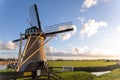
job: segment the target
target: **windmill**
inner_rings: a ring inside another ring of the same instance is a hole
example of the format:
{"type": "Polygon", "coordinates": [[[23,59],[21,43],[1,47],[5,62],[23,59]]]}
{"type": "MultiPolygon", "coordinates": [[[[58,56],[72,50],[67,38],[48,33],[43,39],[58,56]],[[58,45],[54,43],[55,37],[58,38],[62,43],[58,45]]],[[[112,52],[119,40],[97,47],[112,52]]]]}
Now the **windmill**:
{"type": "Polygon", "coordinates": [[[47,64],[46,55],[44,51],[44,45],[54,36],[60,33],[69,32],[67,31],[72,31],[73,29],[71,22],[63,23],[55,25],[49,26],[47,27],[45,32],[42,31],[41,25],[38,12],[37,5],[35,4],[30,7],[30,14],[31,24],[30,22],[31,27],[27,29],[26,29],[24,34],[21,33],[20,35],[20,39],[13,40],[13,42],[18,42],[18,41],[20,42],[20,46],[18,60],[17,67],[17,71],[34,71],[38,68],[40,68],[42,70],[47,70],[48,68],[47,64]],[[26,40],[26,43],[22,52],[21,48],[22,50],[22,41],[25,40],[26,40]],[[50,38],[48,40],[44,40],[48,37],[50,38]]]}

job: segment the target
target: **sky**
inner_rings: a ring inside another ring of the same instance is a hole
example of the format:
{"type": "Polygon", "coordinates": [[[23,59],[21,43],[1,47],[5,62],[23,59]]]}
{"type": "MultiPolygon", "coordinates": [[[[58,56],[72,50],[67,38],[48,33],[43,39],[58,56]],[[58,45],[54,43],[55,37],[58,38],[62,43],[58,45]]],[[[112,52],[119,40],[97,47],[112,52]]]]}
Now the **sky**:
{"type": "Polygon", "coordinates": [[[95,58],[93,59],[102,58],[111,58],[113,57],[119,59],[120,55],[120,9],[120,4],[119,6],[120,0],[58,0],[28,0],[0,0],[0,57],[2,58],[6,58],[13,57],[17,58],[19,49],[19,48],[20,47],[11,41],[20,37],[20,35],[19,37],[20,32],[24,33],[26,29],[30,27],[29,23],[26,21],[28,20],[30,21],[29,11],[29,7],[35,3],[38,7],[39,14],[42,27],[42,30],[45,31],[46,27],[52,25],[71,21],[73,25],[74,31],[61,34],[59,34],[56,36],[45,45],[45,50],[47,55],[51,55],[53,59],[54,58],[75,59],[88,59],[95,58]]]}

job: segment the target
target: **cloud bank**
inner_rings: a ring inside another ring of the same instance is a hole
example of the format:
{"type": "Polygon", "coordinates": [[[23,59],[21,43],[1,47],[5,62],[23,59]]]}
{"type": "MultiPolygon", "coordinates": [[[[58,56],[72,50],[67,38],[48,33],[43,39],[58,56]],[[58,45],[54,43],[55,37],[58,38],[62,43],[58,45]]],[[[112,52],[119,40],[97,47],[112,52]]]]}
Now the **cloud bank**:
{"type": "Polygon", "coordinates": [[[9,41],[5,43],[1,41],[0,42],[0,50],[12,50],[17,48],[17,45],[11,41],[9,41]]]}
{"type": "MultiPolygon", "coordinates": [[[[58,56],[58,57],[62,56],[66,57],[64,56],[72,57],[76,57],[74,56],[79,57],[104,57],[109,55],[107,54],[106,54],[101,50],[96,48],[90,49],[86,46],[85,46],[82,48],[78,47],[74,47],[67,51],[64,51],[60,50],[60,51],[52,47],[47,44],[46,47],[48,48],[45,48],[45,49],[47,56],[58,56]]],[[[109,56],[111,56],[110,54],[109,56]]]]}

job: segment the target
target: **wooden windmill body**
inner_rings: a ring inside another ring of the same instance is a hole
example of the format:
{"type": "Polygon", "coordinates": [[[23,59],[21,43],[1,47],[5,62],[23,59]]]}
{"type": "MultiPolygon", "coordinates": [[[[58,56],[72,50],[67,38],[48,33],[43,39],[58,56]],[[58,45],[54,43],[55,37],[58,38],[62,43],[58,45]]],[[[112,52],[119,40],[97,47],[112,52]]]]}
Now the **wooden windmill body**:
{"type": "Polygon", "coordinates": [[[37,6],[35,3],[32,7],[34,14],[32,14],[32,18],[34,15],[35,20],[34,20],[37,25],[31,25],[31,27],[27,29],[26,30],[24,34],[21,34],[21,35],[20,39],[17,39],[12,42],[15,42],[20,41],[20,48],[18,60],[17,71],[34,71],[38,68],[40,68],[46,70],[47,70],[47,62],[46,55],[44,49],[44,44],[48,42],[53,36],[59,33],[68,32],[66,31],[71,31],[73,30],[72,25],[70,22],[59,24],[49,27],[47,32],[43,32],[41,29],[41,26],[38,13],[37,6]],[[25,40],[23,39],[27,39],[25,46],[23,51],[21,51],[22,44],[22,40],[25,40]],[[49,39],[45,41],[46,37],[50,36],[48,37],[50,37],[49,39]],[[65,27],[66,26],[68,27],[65,27]],[[62,27],[64,28],[61,28],[62,27]],[[60,28],[62,29],[59,29],[60,28]]]}

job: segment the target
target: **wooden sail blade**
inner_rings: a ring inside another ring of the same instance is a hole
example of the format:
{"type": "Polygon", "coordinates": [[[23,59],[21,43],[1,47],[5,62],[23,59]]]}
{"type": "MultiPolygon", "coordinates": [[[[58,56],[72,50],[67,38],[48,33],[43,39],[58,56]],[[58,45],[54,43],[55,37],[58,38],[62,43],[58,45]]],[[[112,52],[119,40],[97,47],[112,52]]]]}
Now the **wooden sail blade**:
{"type": "MultiPolygon", "coordinates": [[[[11,41],[13,42],[17,42],[21,40],[22,39],[17,39],[15,40],[11,41]]],[[[22,40],[25,40],[27,38],[23,37],[22,40]]]]}
{"type": "Polygon", "coordinates": [[[73,28],[69,28],[71,29],[68,29],[57,31],[46,33],[44,34],[47,36],[48,36],[61,33],[71,31],[73,30],[73,28]]]}
{"type": "Polygon", "coordinates": [[[29,10],[30,10],[30,19],[33,27],[34,26],[35,26],[39,28],[40,32],[42,32],[41,25],[39,17],[38,9],[36,4],[35,4],[31,6],[29,10]]]}
{"type": "Polygon", "coordinates": [[[47,36],[55,34],[57,34],[65,32],[72,31],[73,30],[73,26],[71,22],[65,22],[67,23],[63,23],[49,26],[45,28],[45,35],[47,36]]]}

